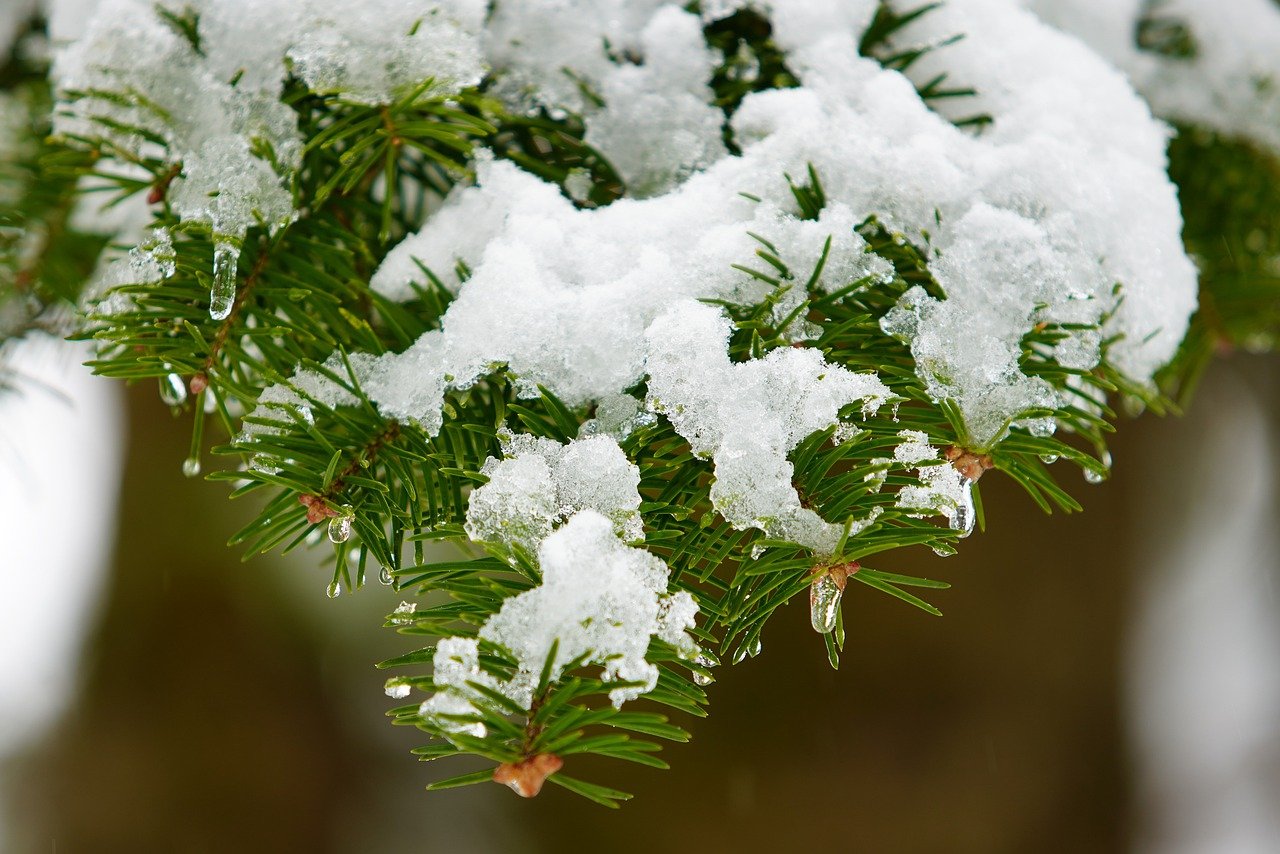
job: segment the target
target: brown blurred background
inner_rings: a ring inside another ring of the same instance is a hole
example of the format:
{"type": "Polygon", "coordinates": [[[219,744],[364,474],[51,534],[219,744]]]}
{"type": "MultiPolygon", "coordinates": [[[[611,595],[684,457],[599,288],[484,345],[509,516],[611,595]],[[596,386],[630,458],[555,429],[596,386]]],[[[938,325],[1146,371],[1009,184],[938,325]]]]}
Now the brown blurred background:
{"type": "MultiPolygon", "coordinates": [[[[5,769],[18,852],[472,852],[631,851],[1104,852],[1128,850],[1134,803],[1124,735],[1121,650],[1134,589],[1130,515],[1144,501],[1142,472],[1185,442],[1193,422],[1143,417],[1119,430],[1112,481],[1093,487],[1061,462],[1053,471],[1086,504],[1086,514],[1047,517],[998,472],[981,483],[989,528],[944,562],[926,550],[891,554],[873,567],[946,579],[955,586],[931,597],[947,614],[936,619],[854,584],[844,608],[850,638],[840,672],[831,671],[802,602],[783,610],[766,631],[762,656],[719,673],[709,719],[691,722],[694,741],[665,750],[672,771],[582,762],[574,773],[636,793],[619,812],[600,809],[554,786],[527,803],[496,784],[428,794],[424,784],[468,768],[416,762],[407,750],[425,740],[415,731],[390,727],[376,661],[414,647],[379,623],[402,596],[377,584],[330,601],[323,593],[329,578],[315,555],[248,561],[222,545],[252,509],[227,501],[224,486],[183,479],[179,469],[189,438],[187,421],[172,419],[149,385],[129,391],[130,432],[116,551],[97,628],[89,634],[79,699],[50,736],[5,769]]],[[[1234,370],[1265,378],[1271,366],[1246,359],[1234,370]]]]}

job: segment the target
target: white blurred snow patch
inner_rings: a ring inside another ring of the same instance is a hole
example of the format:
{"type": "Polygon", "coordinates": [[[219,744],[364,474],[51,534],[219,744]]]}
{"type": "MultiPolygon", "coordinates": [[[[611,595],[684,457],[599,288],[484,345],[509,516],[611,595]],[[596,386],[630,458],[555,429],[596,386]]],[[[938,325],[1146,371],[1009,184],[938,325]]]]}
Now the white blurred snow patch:
{"type": "Polygon", "coordinates": [[[1203,126],[1230,136],[1243,136],[1280,154],[1280,5],[1271,0],[1026,0],[1027,4],[1047,21],[1077,36],[1124,70],[1158,116],[1203,126]],[[1145,15],[1169,33],[1176,26],[1186,35],[1193,56],[1167,56],[1138,45],[1138,26],[1145,15]]]}
{"type": "Polygon", "coordinates": [[[1130,642],[1127,681],[1139,790],[1139,833],[1135,849],[1143,854],[1263,854],[1280,850],[1280,632],[1280,600],[1275,589],[1280,567],[1280,496],[1277,480],[1275,375],[1270,378],[1270,395],[1258,395],[1258,387],[1221,368],[1216,377],[1204,383],[1191,415],[1164,444],[1148,450],[1149,459],[1158,461],[1146,475],[1136,548],[1145,572],[1130,642]]]}
{"type": "Polygon", "coordinates": [[[0,562],[0,746],[0,759],[21,749],[53,724],[73,697],[82,643],[98,599],[112,550],[122,453],[123,414],[117,386],[94,377],[80,364],[90,351],[60,342],[33,340],[22,342],[2,355],[19,377],[17,389],[0,392],[0,515],[7,533],[4,562],[0,562]]]}

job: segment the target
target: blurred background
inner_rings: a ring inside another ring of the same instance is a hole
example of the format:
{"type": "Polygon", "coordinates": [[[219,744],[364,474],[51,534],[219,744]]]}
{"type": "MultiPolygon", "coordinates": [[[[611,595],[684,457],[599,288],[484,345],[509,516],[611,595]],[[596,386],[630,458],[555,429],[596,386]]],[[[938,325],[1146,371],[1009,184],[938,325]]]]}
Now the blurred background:
{"type": "Polygon", "coordinates": [[[387,724],[379,661],[417,646],[380,624],[402,597],[376,583],[331,601],[318,553],[242,560],[223,544],[252,511],[226,499],[226,487],[181,476],[190,436],[149,385],[127,389],[83,376],[76,352],[30,352],[19,360],[29,381],[0,403],[0,521],[8,530],[8,559],[0,563],[0,850],[18,852],[546,852],[555,851],[1280,852],[1280,643],[1278,457],[1280,386],[1273,358],[1240,356],[1215,364],[1190,412],[1180,419],[1143,416],[1120,427],[1112,481],[1093,487],[1062,463],[1054,471],[1087,506],[1083,515],[1046,517],[998,471],[981,482],[989,528],[949,559],[903,551],[875,568],[947,579],[955,588],[932,597],[947,615],[937,619],[885,597],[854,589],[844,605],[850,637],[840,672],[831,670],[802,602],[783,610],[765,633],[763,655],[719,672],[708,720],[688,722],[694,742],[667,749],[668,773],[618,763],[574,770],[637,795],[618,812],[598,808],[552,785],[528,802],[495,784],[430,794],[422,786],[468,768],[418,762],[407,752],[425,739],[387,724]],[[50,478],[46,453],[70,447],[72,473],[50,478]]]}

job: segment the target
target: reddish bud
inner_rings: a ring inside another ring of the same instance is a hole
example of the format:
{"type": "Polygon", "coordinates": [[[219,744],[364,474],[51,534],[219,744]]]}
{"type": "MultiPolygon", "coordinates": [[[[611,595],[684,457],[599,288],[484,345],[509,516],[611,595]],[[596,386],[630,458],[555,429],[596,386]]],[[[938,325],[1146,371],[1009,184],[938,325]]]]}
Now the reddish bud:
{"type": "Polygon", "coordinates": [[[552,754],[538,754],[517,763],[503,763],[496,768],[493,775],[494,781],[508,786],[521,797],[532,798],[539,794],[546,778],[563,768],[563,760],[552,754]]]}

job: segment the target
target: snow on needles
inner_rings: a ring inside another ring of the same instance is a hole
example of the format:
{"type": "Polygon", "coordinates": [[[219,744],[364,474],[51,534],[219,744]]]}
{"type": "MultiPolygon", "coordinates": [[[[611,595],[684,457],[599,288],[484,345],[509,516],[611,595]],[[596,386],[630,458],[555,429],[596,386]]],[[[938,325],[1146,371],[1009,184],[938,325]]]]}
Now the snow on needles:
{"type": "MultiPolygon", "coordinates": [[[[346,355],[354,377],[384,415],[440,432],[446,395],[504,368],[525,398],[547,388],[572,408],[601,404],[597,417],[572,444],[511,436],[471,496],[466,532],[476,539],[536,556],[543,584],[509,599],[474,638],[446,638],[435,651],[435,693],[422,713],[475,733],[473,681],[501,691],[527,708],[551,645],[559,641],[553,672],[583,653],[612,679],[639,683],[612,694],[617,704],[653,686],[657,670],[643,658],[652,636],[697,654],[686,633],[697,610],[687,593],[668,593],[664,563],[640,548],[638,471],[617,442],[640,421],[632,391],[647,383],[646,417],[664,416],[714,468],[713,502],[725,521],[830,554],[854,523],[823,519],[799,502],[787,456],[805,437],[875,411],[891,395],[879,378],[832,365],[815,348],[784,348],[735,364],[726,350],[732,324],[709,300],[754,305],[775,288],[737,269],[767,244],[794,275],[778,298],[779,320],[804,302],[803,283],[826,257],[816,288],[877,287],[894,275],[854,228],[870,217],[921,248],[945,300],[914,287],[883,320],[883,330],[909,344],[928,394],[959,409],[974,451],[991,447],[1014,425],[1049,433],[1055,425],[1026,413],[1062,405],[1064,392],[1021,371],[1022,340],[1041,324],[1062,325],[1063,337],[1045,353],[1070,369],[1090,370],[1103,358],[1140,384],[1173,355],[1195,305],[1195,271],[1182,249],[1177,196],[1164,171],[1167,134],[1117,71],[1073,38],[1042,24],[1016,0],[950,0],[894,34],[894,50],[933,45],[907,77],[858,52],[877,0],[777,0],[757,5],[799,86],[748,93],[729,119],[710,88],[720,56],[705,44],[703,26],[748,4],[705,1],[701,16],[662,0],[497,0],[490,9],[480,0],[198,0],[200,52],[154,14],[150,0],[107,0],[87,35],[59,57],[57,79],[68,100],[58,130],[69,136],[106,136],[132,150],[150,145],[94,122],[95,114],[149,129],[164,141],[163,157],[183,166],[172,195],[180,217],[209,224],[229,255],[255,221],[279,228],[296,215],[288,186],[304,141],[279,95],[289,71],[316,91],[376,105],[421,85],[446,95],[481,81],[512,110],[581,116],[587,141],[615,165],[627,195],[603,208],[580,207],[556,185],[481,151],[474,183],[457,186],[416,233],[391,250],[370,284],[388,299],[411,299],[426,267],[456,295],[438,325],[402,353],[346,355]],[[787,176],[804,176],[811,166],[822,182],[826,203],[815,218],[802,218],[787,176]],[[516,677],[504,682],[481,666],[483,642],[503,648],[519,662],[516,677]],[[941,74],[973,97],[926,103],[915,89],[941,74]],[[138,92],[134,102],[73,95],[88,89],[138,92]],[[980,133],[956,123],[963,111],[991,118],[980,133]]],[[[897,462],[920,466],[921,490],[903,493],[901,507],[964,516],[966,493],[921,434],[904,435],[897,462]]],[[[313,402],[346,406],[353,396],[324,374],[302,368],[290,385],[266,390],[249,433],[282,429],[313,402]]],[[[802,316],[783,333],[797,344],[820,333],[802,316]]],[[[336,376],[347,369],[337,356],[324,367],[336,376]]]]}

